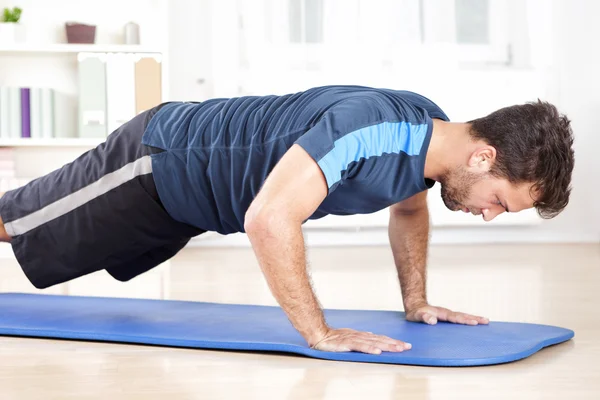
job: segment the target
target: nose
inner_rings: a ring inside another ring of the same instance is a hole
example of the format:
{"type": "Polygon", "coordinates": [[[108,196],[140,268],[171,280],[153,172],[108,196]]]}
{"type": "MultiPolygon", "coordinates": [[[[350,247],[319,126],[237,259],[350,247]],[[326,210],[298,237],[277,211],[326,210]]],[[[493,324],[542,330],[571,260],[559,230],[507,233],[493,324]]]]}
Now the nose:
{"type": "Polygon", "coordinates": [[[484,221],[488,222],[493,220],[493,219],[505,211],[502,207],[493,207],[495,208],[483,209],[482,208],[482,212],[484,221]]]}

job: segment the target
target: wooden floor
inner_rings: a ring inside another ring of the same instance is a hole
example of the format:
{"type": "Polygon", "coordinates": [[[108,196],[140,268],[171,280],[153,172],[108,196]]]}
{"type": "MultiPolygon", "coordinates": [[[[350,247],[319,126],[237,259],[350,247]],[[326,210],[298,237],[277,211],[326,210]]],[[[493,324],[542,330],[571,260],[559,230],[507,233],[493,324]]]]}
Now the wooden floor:
{"type": "MultiPolygon", "coordinates": [[[[493,246],[433,247],[430,258],[429,290],[432,303],[483,315],[495,320],[541,323],[563,326],[575,330],[577,336],[569,342],[546,349],[527,359],[504,365],[464,368],[439,368],[332,362],[294,356],[196,350],[35,339],[0,338],[0,399],[303,399],[561,399],[600,399],[600,245],[553,245],[549,246],[493,246]]],[[[127,284],[115,282],[102,273],[47,290],[52,293],[161,298],[275,305],[249,249],[188,249],[175,258],[170,267],[162,266],[127,284]]],[[[309,252],[316,289],[324,306],[330,308],[397,309],[402,305],[389,248],[313,249],[309,252]]],[[[13,260],[0,260],[0,291],[34,291],[13,260]]]]}

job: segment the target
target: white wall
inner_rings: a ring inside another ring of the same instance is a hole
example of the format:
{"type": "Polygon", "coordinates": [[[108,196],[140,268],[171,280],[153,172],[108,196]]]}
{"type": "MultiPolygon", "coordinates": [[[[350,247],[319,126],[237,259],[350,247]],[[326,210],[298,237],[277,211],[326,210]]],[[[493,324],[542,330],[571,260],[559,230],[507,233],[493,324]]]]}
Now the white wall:
{"type": "Polygon", "coordinates": [[[212,9],[210,0],[176,0],[169,3],[168,16],[169,29],[168,34],[168,43],[170,62],[169,82],[170,94],[166,100],[193,101],[203,100],[212,96],[214,92],[212,76],[212,64],[210,55],[213,51],[211,44],[211,15],[212,9]]]}
{"type": "MultiPolygon", "coordinates": [[[[416,73],[372,74],[356,78],[355,83],[390,86],[417,90],[432,97],[456,120],[472,118],[512,102],[530,100],[537,94],[555,103],[572,119],[576,137],[576,162],[571,203],[565,212],[556,219],[529,226],[504,226],[500,224],[481,226],[440,226],[433,228],[433,243],[528,242],[559,242],[600,241],[600,177],[600,158],[595,154],[600,147],[600,136],[597,132],[600,84],[597,74],[600,69],[600,51],[594,39],[600,37],[600,30],[595,17],[600,14],[600,3],[593,0],[528,0],[528,6],[538,17],[526,32],[518,32],[530,41],[517,49],[519,69],[510,71],[489,71],[460,70],[453,64],[438,62],[439,66],[428,66],[430,74],[416,73]],[[523,68],[532,64],[536,69],[523,68]]],[[[23,0],[18,3],[24,8],[23,23],[27,25],[29,42],[64,41],[63,23],[66,19],[99,24],[98,43],[120,43],[123,26],[130,19],[143,24],[141,43],[167,49],[169,57],[169,99],[200,100],[215,96],[233,95],[243,89],[265,93],[284,92],[317,83],[321,84],[346,82],[356,77],[340,73],[333,77],[325,74],[301,75],[296,80],[284,75],[245,76],[235,65],[244,56],[234,47],[242,38],[218,34],[234,30],[239,21],[234,8],[235,0],[170,0],[168,10],[163,0],[136,0],[123,3],[116,0],[81,3],[75,0],[23,0]]],[[[74,95],[76,88],[72,83],[73,65],[71,56],[36,56],[14,58],[5,56],[0,66],[0,84],[57,84],[74,95]],[[15,74],[17,64],[25,66],[15,74]]],[[[322,229],[306,229],[308,244],[386,244],[385,212],[376,218],[380,227],[358,229],[351,226],[322,229]]],[[[78,149],[55,150],[33,149],[19,152],[24,164],[34,157],[47,172],[76,156],[78,149]]],[[[215,235],[201,242],[212,245],[249,244],[243,234],[224,238],[215,235]]],[[[0,7],[14,5],[12,1],[0,0],[0,7]]]]}
{"type": "MultiPolygon", "coordinates": [[[[600,4],[592,0],[556,0],[552,3],[539,0],[529,0],[527,6],[535,16],[526,31],[518,32],[528,41],[517,48],[519,61],[516,70],[466,70],[458,68],[454,62],[428,55],[429,59],[437,62],[402,71],[395,69],[392,74],[377,73],[356,77],[341,70],[332,75],[321,73],[292,75],[275,71],[241,71],[234,66],[243,55],[236,49],[241,38],[225,34],[239,22],[230,1],[221,2],[180,0],[171,6],[170,24],[170,64],[182,71],[171,75],[172,97],[203,99],[213,96],[217,97],[235,95],[236,91],[256,93],[283,93],[319,84],[348,83],[401,88],[418,91],[433,98],[456,120],[464,120],[488,113],[502,106],[543,98],[554,103],[572,119],[577,141],[576,145],[577,161],[573,182],[574,188],[570,206],[563,214],[551,221],[540,221],[529,226],[506,226],[502,223],[471,226],[440,226],[433,229],[432,242],[438,243],[521,242],[600,242],[600,206],[597,202],[600,164],[594,150],[600,148],[600,140],[594,129],[596,120],[594,109],[600,101],[598,91],[600,83],[594,73],[600,69],[599,50],[592,39],[600,34],[594,18],[600,11],[600,4]],[[181,28],[182,22],[197,17],[198,25],[203,26],[201,34],[190,34],[181,28]],[[202,89],[195,88],[184,68],[191,69],[208,80],[202,89]]],[[[380,244],[388,241],[385,228],[370,227],[358,229],[329,224],[327,229],[305,229],[308,242],[314,244],[380,244]]],[[[209,245],[248,244],[244,235],[235,235],[224,238],[215,235],[202,241],[209,245]]],[[[435,212],[442,204],[437,196],[431,200],[435,212]]],[[[376,218],[379,225],[385,224],[386,214],[380,213],[376,218]]]]}
{"type": "MultiPolygon", "coordinates": [[[[501,224],[471,227],[434,227],[432,242],[437,243],[521,242],[600,242],[600,206],[597,201],[600,165],[595,152],[600,146],[600,137],[595,130],[597,119],[595,111],[600,101],[599,90],[600,80],[594,76],[600,68],[600,51],[592,38],[600,37],[600,29],[595,22],[595,16],[600,14],[600,3],[590,0],[555,0],[551,2],[530,0],[527,6],[537,17],[523,34],[528,42],[517,49],[519,59],[518,66],[527,65],[531,67],[512,70],[459,70],[450,62],[446,68],[442,59],[437,60],[438,66],[426,66],[431,74],[399,72],[391,76],[376,74],[355,79],[352,83],[397,87],[416,90],[430,96],[456,120],[463,120],[484,114],[502,106],[535,99],[539,96],[554,103],[572,119],[576,137],[577,162],[573,182],[574,188],[570,206],[563,214],[553,220],[527,226],[505,226],[501,224]]],[[[244,90],[256,93],[283,93],[316,84],[349,82],[341,70],[335,77],[317,73],[312,77],[302,73],[290,80],[290,75],[278,74],[268,71],[248,76],[231,66],[232,62],[238,62],[236,46],[240,39],[222,34],[237,23],[237,16],[230,13],[228,2],[223,1],[216,4],[208,0],[195,4],[201,23],[211,27],[202,31],[203,40],[196,35],[188,36],[181,28],[177,15],[195,8],[186,8],[185,3],[191,4],[190,0],[179,0],[170,17],[171,27],[171,65],[188,62],[209,79],[207,88],[197,99],[233,95],[240,85],[245,84],[244,90]],[[205,19],[211,13],[210,6],[219,18],[205,19]],[[203,58],[194,53],[196,48],[205,53],[203,58]],[[227,71],[214,71],[227,63],[227,71]],[[227,58],[230,62],[219,64],[219,58],[227,58]]],[[[307,241],[313,244],[380,244],[387,242],[387,234],[384,228],[351,229],[306,229],[307,241]]],[[[183,74],[173,74],[171,78],[172,96],[190,97],[190,83],[182,84],[183,74]]],[[[202,242],[211,245],[248,244],[243,234],[222,238],[217,235],[202,242]]],[[[433,202],[439,206],[439,199],[435,198],[433,202]]],[[[378,217],[380,222],[386,218],[382,215],[378,217]]]]}
{"type": "Polygon", "coordinates": [[[162,48],[166,45],[165,0],[130,0],[126,1],[118,0],[89,1],[73,0],[0,0],[0,8],[19,6],[23,11],[21,21],[26,27],[26,38],[28,43],[51,43],[66,42],[64,23],[68,21],[97,25],[96,38],[96,43],[105,44],[123,44],[123,26],[131,20],[145,27],[140,32],[140,37],[142,44],[153,44],[162,48]]]}
{"type": "Polygon", "coordinates": [[[555,60],[559,73],[559,89],[557,102],[561,108],[572,119],[576,142],[575,146],[576,160],[573,182],[573,193],[570,205],[563,215],[540,228],[540,233],[559,238],[580,237],[584,239],[600,241],[600,168],[600,136],[598,129],[600,122],[598,111],[600,107],[600,79],[597,74],[600,69],[600,48],[597,43],[600,33],[600,27],[597,22],[600,11],[600,2],[592,0],[555,0],[555,23],[556,29],[552,38],[557,49],[555,60]]]}

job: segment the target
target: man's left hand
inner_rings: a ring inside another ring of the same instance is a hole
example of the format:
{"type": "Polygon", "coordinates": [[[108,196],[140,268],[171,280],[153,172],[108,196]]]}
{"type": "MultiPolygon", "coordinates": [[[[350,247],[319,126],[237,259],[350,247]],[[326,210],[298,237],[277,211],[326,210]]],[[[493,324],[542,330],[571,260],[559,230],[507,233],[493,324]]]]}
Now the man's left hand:
{"type": "Polygon", "coordinates": [[[419,322],[423,322],[434,326],[439,321],[444,321],[459,324],[471,325],[486,324],[490,323],[487,318],[459,312],[455,312],[445,308],[428,305],[423,305],[406,311],[406,318],[408,321],[419,322]]]}

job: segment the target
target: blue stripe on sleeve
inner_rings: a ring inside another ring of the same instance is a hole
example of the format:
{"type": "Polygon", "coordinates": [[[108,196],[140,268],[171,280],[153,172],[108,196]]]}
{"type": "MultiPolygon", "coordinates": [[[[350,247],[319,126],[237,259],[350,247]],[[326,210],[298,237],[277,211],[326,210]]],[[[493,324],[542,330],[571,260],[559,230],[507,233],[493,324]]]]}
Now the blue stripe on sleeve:
{"type": "Polygon", "coordinates": [[[341,179],[341,173],[353,162],[387,153],[391,154],[403,152],[410,156],[419,155],[428,129],[428,124],[415,125],[405,122],[390,123],[386,121],[378,124],[365,127],[347,134],[334,142],[334,148],[321,159],[318,163],[324,174],[329,188],[341,179]]]}

